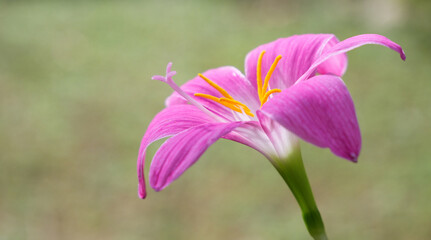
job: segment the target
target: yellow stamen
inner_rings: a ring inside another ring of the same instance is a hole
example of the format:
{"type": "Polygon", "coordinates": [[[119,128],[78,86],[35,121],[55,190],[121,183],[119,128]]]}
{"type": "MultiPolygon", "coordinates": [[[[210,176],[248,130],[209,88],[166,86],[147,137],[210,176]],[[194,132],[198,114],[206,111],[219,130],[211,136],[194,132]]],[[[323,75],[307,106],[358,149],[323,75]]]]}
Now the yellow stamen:
{"type": "Polygon", "coordinates": [[[196,93],[195,96],[205,98],[216,102],[221,104],[226,107],[230,108],[230,109],[239,113],[243,113],[243,112],[252,117],[254,117],[254,116],[248,108],[247,106],[238,101],[226,98],[218,98],[211,95],[199,93],[196,93]],[[240,107],[237,106],[240,105],[240,107]]]}
{"type": "Polygon", "coordinates": [[[244,107],[244,108],[249,110],[247,106],[244,104],[236,100],[232,99],[224,98],[220,98],[220,101],[223,102],[227,102],[232,104],[236,104],[241,106],[244,107]]]}
{"type": "Polygon", "coordinates": [[[262,94],[263,96],[268,87],[270,78],[278,63],[282,57],[280,55],[278,56],[277,56],[270,68],[267,74],[266,75],[263,87],[262,88],[262,94]]]}
{"type": "Polygon", "coordinates": [[[228,103],[234,106],[237,105],[239,105],[243,109],[246,114],[252,117],[254,117],[254,115],[248,107],[244,104],[236,100],[224,98],[220,98],[220,103],[228,103]]]}
{"type": "MultiPolygon", "coordinates": [[[[240,113],[244,113],[254,118],[254,115],[248,107],[244,104],[239,101],[235,100],[227,91],[214,82],[209,79],[203,75],[199,73],[198,76],[200,77],[224,96],[220,98],[207,94],[199,93],[195,93],[194,96],[205,98],[213,101],[227,107],[232,110],[240,113]]],[[[262,60],[264,55],[266,51],[265,50],[260,53],[258,59],[256,76],[257,80],[257,87],[259,99],[261,103],[261,108],[265,102],[266,103],[270,95],[277,92],[281,92],[281,89],[272,89],[268,91],[267,90],[269,86],[269,81],[278,63],[282,57],[280,55],[276,57],[266,75],[262,87],[262,60]]]]}
{"type": "Polygon", "coordinates": [[[258,59],[257,68],[257,83],[258,93],[259,99],[261,103],[261,108],[263,105],[268,99],[271,94],[277,92],[281,92],[281,90],[279,89],[273,89],[269,91],[267,91],[269,85],[269,81],[278,63],[282,57],[281,56],[281,55],[277,56],[272,64],[265,77],[265,79],[262,87],[262,83],[261,73],[262,67],[262,58],[266,51],[264,49],[260,54],[258,59]]]}
{"type": "Polygon", "coordinates": [[[263,94],[262,91],[262,85],[261,68],[263,55],[264,55],[266,51],[264,49],[260,54],[258,59],[257,68],[257,88],[258,92],[259,100],[261,100],[263,94]]]}
{"type": "Polygon", "coordinates": [[[195,93],[194,96],[205,98],[216,102],[219,102],[219,98],[215,97],[211,95],[199,93],[195,93]]]}
{"type": "Polygon", "coordinates": [[[281,92],[281,90],[279,89],[273,89],[269,91],[265,93],[265,94],[261,103],[261,108],[263,105],[268,99],[270,95],[276,92],[281,92]]]}
{"type": "MultiPolygon", "coordinates": [[[[254,115],[255,114],[251,113],[251,111],[245,111],[244,107],[243,109],[245,114],[249,115],[250,117],[254,117],[254,115]]],[[[241,112],[242,114],[242,111],[241,112]]]]}
{"type": "Polygon", "coordinates": [[[203,79],[210,85],[220,92],[224,97],[231,99],[233,99],[228,93],[228,92],[214,82],[209,79],[203,75],[199,73],[198,75],[203,79]]]}
{"type": "Polygon", "coordinates": [[[220,101],[220,99],[211,95],[199,93],[196,93],[195,96],[205,98],[214,101],[223,105],[235,111],[240,112],[241,112],[241,109],[234,105],[230,103],[220,101]]]}

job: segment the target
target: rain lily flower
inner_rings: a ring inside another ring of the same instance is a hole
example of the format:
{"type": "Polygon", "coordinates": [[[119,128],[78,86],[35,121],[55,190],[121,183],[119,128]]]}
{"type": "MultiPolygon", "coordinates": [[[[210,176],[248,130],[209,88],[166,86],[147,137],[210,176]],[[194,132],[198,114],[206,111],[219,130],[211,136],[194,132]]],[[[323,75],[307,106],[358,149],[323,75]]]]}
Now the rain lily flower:
{"type": "Polygon", "coordinates": [[[398,52],[404,61],[405,55],[401,47],[384,36],[372,34],[358,35],[340,42],[333,34],[308,34],[283,38],[260,46],[250,52],[245,58],[245,75],[233,67],[221,67],[204,72],[180,87],[174,83],[172,77],[176,74],[171,69],[171,62],[167,67],[165,76],[156,76],[152,78],[166,83],[175,91],[166,101],[166,108],[156,115],[150,124],[142,140],[137,163],[139,184],[139,197],[146,198],[144,174],[145,151],[148,145],[161,138],[170,137],[159,149],[152,160],[149,175],[150,186],[159,192],[184,173],[189,167],[193,165],[208,148],[220,138],[236,141],[257,150],[271,162],[286,182],[300,205],[306,225],[311,235],[316,239],[326,239],[326,234],[304,168],[299,148],[299,139],[323,148],[329,148],[336,156],[356,162],[361,148],[361,136],[352,98],[344,82],[340,77],[345,73],[347,66],[346,52],[366,44],[377,44],[385,46],[398,52]]]}

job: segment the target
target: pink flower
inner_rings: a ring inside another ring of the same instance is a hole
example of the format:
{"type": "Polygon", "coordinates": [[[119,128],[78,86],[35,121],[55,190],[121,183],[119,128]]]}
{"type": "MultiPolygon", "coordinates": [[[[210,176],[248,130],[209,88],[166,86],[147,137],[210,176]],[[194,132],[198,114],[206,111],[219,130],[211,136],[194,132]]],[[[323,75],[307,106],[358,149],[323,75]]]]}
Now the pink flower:
{"type": "Polygon", "coordinates": [[[156,153],[151,164],[149,176],[150,185],[157,191],[162,190],[196,162],[209,146],[221,138],[239,142],[257,150],[274,163],[280,159],[285,159],[297,149],[299,138],[322,148],[328,148],[337,156],[356,162],[361,148],[361,136],[352,98],[344,82],[340,77],[345,73],[347,66],[346,52],[365,44],[379,44],[397,51],[405,61],[405,55],[401,47],[384,36],[372,34],[358,35],[340,42],[333,34],[308,34],[283,38],[260,46],[250,52],[245,58],[245,76],[234,67],[223,67],[209,70],[189,81],[180,88],[171,80],[175,73],[171,69],[171,64],[168,64],[165,76],[154,76],[153,79],[164,81],[176,91],[166,100],[166,108],[156,115],[150,124],[142,140],[139,152],[137,167],[139,182],[139,196],[145,199],[146,193],[144,175],[145,152],[148,145],[161,138],[169,137],[156,153]]]}

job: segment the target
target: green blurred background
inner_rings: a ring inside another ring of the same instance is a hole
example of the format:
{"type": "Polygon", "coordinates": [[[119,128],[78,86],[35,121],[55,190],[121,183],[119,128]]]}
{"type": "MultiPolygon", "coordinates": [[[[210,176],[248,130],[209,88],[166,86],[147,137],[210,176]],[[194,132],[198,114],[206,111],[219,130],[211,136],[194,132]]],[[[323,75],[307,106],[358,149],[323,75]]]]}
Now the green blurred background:
{"type": "MultiPolygon", "coordinates": [[[[344,78],[354,99],[363,137],[363,146],[358,165],[335,157],[326,149],[317,148],[306,143],[302,144],[304,160],[330,239],[431,239],[431,165],[430,128],[431,1],[385,0],[345,1],[241,1],[4,1],[0,2],[0,240],[41,239],[150,239],[197,239],[310,239],[301,218],[299,208],[288,188],[267,160],[253,150],[236,143],[221,140],[207,151],[196,165],[164,191],[157,193],[150,190],[146,201],[137,197],[136,159],[140,140],[153,116],[164,107],[164,99],[172,92],[167,85],[149,79],[152,75],[163,73],[167,62],[173,61],[177,82],[182,84],[200,72],[223,65],[233,65],[242,70],[245,54],[255,47],[280,37],[304,33],[334,33],[341,39],[364,33],[377,33],[387,36],[404,47],[408,61],[402,62],[396,53],[380,46],[366,46],[349,53],[349,68],[344,78]]],[[[149,147],[149,157],[154,154],[161,141],[149,147]]]]}

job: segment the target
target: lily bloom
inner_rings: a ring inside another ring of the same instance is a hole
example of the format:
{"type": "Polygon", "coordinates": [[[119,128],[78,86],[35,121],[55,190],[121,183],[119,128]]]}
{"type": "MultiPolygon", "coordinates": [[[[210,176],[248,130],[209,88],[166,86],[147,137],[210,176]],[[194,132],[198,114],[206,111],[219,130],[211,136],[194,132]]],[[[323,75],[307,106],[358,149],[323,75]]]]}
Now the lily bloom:
{"type": "MultiPolygon", "coordinates": [[[[209,70],[197,76],[180,87],[174,83],[172,77],[176,74],[171,69],[171,62],[167,67],[165,76],[156,76],[152,78],[166,83],[175,91],[166,101],[166,108],[156,115],[150,124],[141,142],[137,165],[139,184],[139,197],[146,198],[144,174],[145,151],[148,145],[161,138],[170,137],[160,147],[152,160],[149,175],[150,186],[158,192],[166,187],[193,165],[208,148],[220,138],[236,141],[257,150],[271,162],[285,179],[298,201],[305,195],[311,194],[311,189],[300,190],[300,183],[294,181],[296,171],[290,170],[289,164],[303,170],[302,161],[291,163],[288,159],[300,159],[299,138],[321,148],[329,148],[336,156],[356,162],[361,148],[361,136],[352,98],[344,82],[340,77],[345,73],[347,66],[346,52],[366,44],[379,44],[396,51],[405,61],[405,55],[401,47],[384,36],[373,34],[358,35],[340,42],[333,34],[307,34],[282,38],[260,46],[248,53],[245,60],[245,75],[235,68],[228,66],[209,70]]],[[[320,216],[308,216],[310,208],[315,208],[314,198],[301,206],[305,218],[320,218],[320,216]]],[[[323,224],[322,229],[312,236],[324,235],[323,224]]],[[[304,171],[300,181],[308,182],[304,171]]]]}

